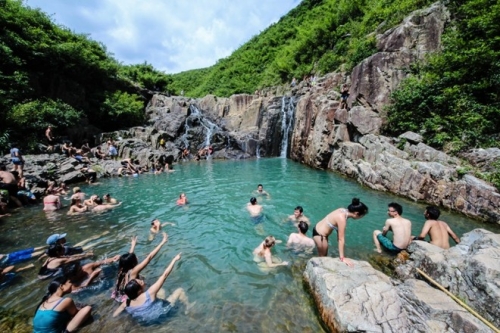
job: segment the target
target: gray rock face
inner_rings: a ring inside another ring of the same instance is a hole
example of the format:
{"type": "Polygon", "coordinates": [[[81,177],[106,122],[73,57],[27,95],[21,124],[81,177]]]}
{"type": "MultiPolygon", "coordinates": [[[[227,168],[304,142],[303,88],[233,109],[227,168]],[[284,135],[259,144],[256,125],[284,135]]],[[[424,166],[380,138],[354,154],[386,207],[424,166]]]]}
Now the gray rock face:
{"type": "Polygon", "coordinates": [[[324,323],[333,332],[440,332],[490,332],[487,326],[461,307],[444,293],[419,280],[411,279],[404,281],[398,281],[392,280],[363,261],[354,261],[355,267],[348,267],[337,259],[329,258],[313,258],[308,262],[304,275],[304,279],[309,287],[324,323]]]}
{"type": "Polygon", "coordinates": [[[460,244],[447,250],[442,249],[426,242],[418,241],[412,242],[408,248],[412,260],[397,268],[398,275],[403,279],[415,276],[415,267],[419,268],[449,291],[474,309],[481,315],[498,327],[500,326],[500,307],[491,305],[500,303],[500,266],[497,261],[500,253],[500,235],[492,233],[483,229],[476,229],[464,235],[461,239],[460,244]]]}

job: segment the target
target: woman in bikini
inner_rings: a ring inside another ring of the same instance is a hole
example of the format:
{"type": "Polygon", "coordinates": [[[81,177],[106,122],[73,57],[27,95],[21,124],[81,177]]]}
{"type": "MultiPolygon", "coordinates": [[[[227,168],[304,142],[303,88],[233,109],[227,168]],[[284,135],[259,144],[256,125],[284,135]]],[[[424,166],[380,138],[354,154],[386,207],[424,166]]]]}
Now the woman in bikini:
{"type": "Polygon", "coordinates": [[[58,277],[50,283],[47,294],[43,297],[42,301],[38,306],[33,321],[33,333],[46,332],[72,332],[84,323],[91,315],[91,306],[84,306],[79,310],[72,299],[64,296],[71,292],[71,282],[65,277],[58,277]]]}
{"type": "Polygon", "coordinates": [[[62,205],[61,204],[60,197],[57,195],[50,194],[43,198],[44,207],[43,210],[46,211],[54,211],[60,209],[62,205]]]}
{"type": "Polygon", "coordinates": [[[131,245],[129,252],[121,256],[119,260],[119,273],[117,282],[114,290],[111,297],[119,302],[123,302],[127,298],[124,292],[124,289],[128,282],[135,279],[142,279],[139,275],[140,273],[149,263],[159,251],[164,244],[168,241],[168,236],[164,231],[163,235],[163,239],[159,245],[139,264],[137,257],[134,252],[137,240],[137,237],[133,237],[131,245]]]}
{"type": "Polygon", "coordinates": [[[327,256],[328,252],[328,236],[335,230],[337,231],[338,247],[340,260],[349,266],[353,265],[351,261],[344,257],[344,248],[345,240],[344,240],[346,224],[348,218],[359,219],[366,215],[368,212],[368,207],[357,198],[353,198],[351,203],[347,209],[343,208],[336,209],[330,213],[323,219],[317,223],[313,230],[313,239],[316,245],[318,252],[318,256],[327,256]]]}

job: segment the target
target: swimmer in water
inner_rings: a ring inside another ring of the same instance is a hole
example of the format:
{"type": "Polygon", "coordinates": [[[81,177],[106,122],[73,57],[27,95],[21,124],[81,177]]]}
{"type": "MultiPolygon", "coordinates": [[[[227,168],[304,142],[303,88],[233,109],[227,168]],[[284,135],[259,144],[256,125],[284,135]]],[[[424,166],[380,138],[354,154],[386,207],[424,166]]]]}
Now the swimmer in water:
{"type": "Polygon", "coordinates": [[[258,247],[254,249],[253,254],[258,258],[263,258],[265,261],[268,267],[286,266],[289,262],[285,261],[278,263],[273,262],[273,260],[271,252],[271,248],[275,245],[276,241],[276,240],[273,236],[269,236],[265,238],[265,239],[258,247]]]}
{"type": "Polygon", "coordinates": [[[176,203],[178,204],[176,205],[186,205],[188,203],[187,196],[186,197],[185,193],[181,193],[179,197],[179,198],[176,203]]]}
{"type": "Polygon", "coordinates": [[[294,210],[294,214],[289,216],[288,219],[294,222],[296,226],[298,225],[299,221],[303,221],[307,223],[308,226],[310,226],[310,221],[303,213],[303,209],[301,206],[297,206],[294,210]]]}
{"type": "Polygon", "coordinates": [[[83,267],[78,261],[64,268],[64,273],[68,278],[71,282],[71,292],[76,292],[86,287],[91,284],[100,273],[102,269],[100,267],[104,265],[116,262],[120,259],[120,254],[115,256],[104,260],[101,260],[83,265],[83,267]]]}
{"type": "Polygon", "coordinates": [[[257,199],[255,197],[251,197],[249,202],[246,207],[252,218],[254,218],[261,217],[263,212],[263,207],[257,203],[257,199]]]}
{"type": "Polygon", "coordinates": [[[262,184],[258,184],[257,191],[256,189],[253,193],[258,196],[268,196],[266,197],[270,198],[270,194],[266,191],[263,189],[263,185],[262,184]]]}
{"type": "Polygon", "coordinates": [[[151,222],[150,235],[148,240],[151,241],[153,240],[155,235],[161,231],[162,227],[169,225],[175,226],[175,223],[169,222],[164,222],[163,224],[156,218],[151,222]]]}
{"type": "Polygon", "coordinates": [[[308,230],[308,224],[304,221],[300,221],[298,224],[298,233],[291,233],[288,240],[287,245],[288,247],[301,248],[313,248],[315,247],[315,243],[313,239],[306,236],[306,234],[308,230]]]}

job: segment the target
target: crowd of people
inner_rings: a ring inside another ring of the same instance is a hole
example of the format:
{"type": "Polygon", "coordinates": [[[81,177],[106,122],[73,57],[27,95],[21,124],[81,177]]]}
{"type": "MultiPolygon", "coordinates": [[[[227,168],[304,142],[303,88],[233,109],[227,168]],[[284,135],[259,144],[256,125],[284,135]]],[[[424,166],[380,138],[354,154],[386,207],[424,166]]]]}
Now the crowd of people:
{"type": "MultiPolygon", "coordinates": [[[[160,314],[164,314],[179,301],[187,311],[195,304],[189,301],[185,291],[181,288],[177,288],[167,297],[162,290],[162,286],[175,267],[175,263],[181,259],[180,253],[174,257],[154,284],[147,286],[141,273],[167,242],[169,236],[161,229],[169,224],[176,225],[171,222],[162,222],[155,218],[151,223],[150,232],[150,240],[154,240],[154,235],[162,233],[162,241],[140,262],[134,251],[138,237],[132,237],[130,249],[128,253],[81,265],[80,260],[93,257],[93,252],[86,246],[89,242],[100,238],[102,234],[84,241],[71,247],[66,244],[66,234],[53,234],[47,240],[47,246],[28,249],[0,255],[1,267],[0,276],[5,279],[16,271],[27,269],[34,266],[15,267],[18,263],[41,256],[47,257],[38,273],[40,279],[56,278],[49,284],[47,292],[37,307],[33,322],[34,332],[71,332],[83,324],[91,315],[91,306],[78,306],[68,295],[91,285],[101,273],[101,266],[118,262],[118,275],[111,297],[120,304],[112,316],[117,316],[124,311],[137,319],[147,321],[160,314]]],[[[335,209],[313,226],[309,218],[305,216],[303,207],[297,206],[288,218],[296,227],[298,231],[289,235],[286,245],[296,250],[311,253],[315,248],[318,256],[327,256],[329,248],[329,236],[335,231],[337,240],[339,260],[349,266],[353,266],[353,262],[345,256],[345,232],[348,219],[357,220],[363,218],[368,212],[368,207],[357,198],[353,198],[348,207],[335,209]],[[312,238],[307,236],[308,231],[312,226],[312,238]]],[[[402,206],[396,203],[389,203],[387,212],[389,216],[382,231],[374,230],[373,237],[376,250],[381,253],[383,249],[392,254],[405,250],[413,239],[424,240],[429,234],[431,244],[448,249],[450,235],[457,244],[460,240],[445,222],[439,220],[439,209],[432,206],[427,207],[424,214],[426,221],[421,232],[417,237],[411,236],[411,221],[402,217],[402,206]],[[386,236],[390,230],[393,234],[393,241],[386,236]]],[[[122,203],[108,194],[101,196],[93,194],[87,199],[79,187],[73,187],[68,214],[79,214],[87,212],[100,212],[117,207],[122,203]]],[[[281,242],[270,234],[252,251],[257,262],[269,268],[288,265],[289,263],[273,256],[271,249],[281,242]]],[[[71,192],[65,183],[58,184],[50,182],[43,200],[45,211],[60,210],[63,206],[61,198],[71,192]]],[[[261,223],[264,215],[264,208],[257,198],[271,199],[271,195],[264,188],[262,184],[258,185],[246,207],[251,218],[256,224],[261,223]]],[[[1,196],[14,194],[13,184],[18,185],[20,169],[10,172],[0,170],[0,176],[3,186],[1,196]]],[[[122,168],[134,173],[143,172],[129,159],[123,159],[122,168]]],[[[176,203],[180,206],[187,205],[188,201],[186,194],[181,192],[176,203]]],[[[171,167],[167,164],[164,168],[171,172],[171,167]]]]}

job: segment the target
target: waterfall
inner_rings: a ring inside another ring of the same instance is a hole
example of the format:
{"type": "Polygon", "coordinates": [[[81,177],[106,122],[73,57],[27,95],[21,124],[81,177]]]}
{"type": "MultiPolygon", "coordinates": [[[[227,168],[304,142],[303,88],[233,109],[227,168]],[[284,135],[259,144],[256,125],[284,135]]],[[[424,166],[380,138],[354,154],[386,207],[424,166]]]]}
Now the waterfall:
{"type": "Polygon", "coordinates": [[[282,139],[280,157],[283,158],[287,158],[288,145],[290,133],[291,133],[294,114],[294,104],[293,97],[288,98],[288,103],[286,103],[287,97],[283,95],[282,102],[281,110],[282,120],[281,129],[282,135],[282,139]]]}
{"type": "Polygon", "coordinates": [[[260,153],[260,144],[257,144],[256,151],[256,158],[259,158],[257,159],[261,158],[260,153]]]}
{"type": "MultiPolygon", "coordinates": [[[[205,139],[204,144],[205,147],[210,145],[211,143],[211,138],[215,131],[220,131],[220,129],[216,124],[212,122],[201,114],[201,113],[197,107],[193,105],[190,105],[191,115],[187,118],[197,118],[202,126],[205,128],[206,135],[205,139]]],[[[189,119],[186,119],[186,134],[187,132],[187,120],[189,119]]]]}

